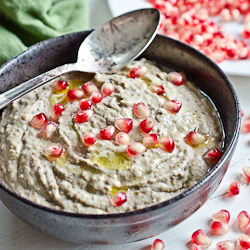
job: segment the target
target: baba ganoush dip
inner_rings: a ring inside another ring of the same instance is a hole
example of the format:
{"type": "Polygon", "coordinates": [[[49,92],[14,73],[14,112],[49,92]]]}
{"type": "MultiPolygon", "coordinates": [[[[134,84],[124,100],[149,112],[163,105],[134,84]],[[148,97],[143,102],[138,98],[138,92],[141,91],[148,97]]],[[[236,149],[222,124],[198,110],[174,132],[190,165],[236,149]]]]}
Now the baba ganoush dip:
{"type": "Polygon", "coordinates": [[[1,156],[0,161],[0,177],[2,182],[19,195],[44,206],[61,210],[87,214],[95,214],[118,213],[140,209],[159,203],[179,194],[201,180],[209,170],[221,157],[222,129],[216,110],[207,97],[181,74],[176,72],[167,73],[145,58],[131,63],[117,73],[88,75],[75,73],[62,76],[17,100],[7,107],[2,113],[0,133],[1,156]]]}

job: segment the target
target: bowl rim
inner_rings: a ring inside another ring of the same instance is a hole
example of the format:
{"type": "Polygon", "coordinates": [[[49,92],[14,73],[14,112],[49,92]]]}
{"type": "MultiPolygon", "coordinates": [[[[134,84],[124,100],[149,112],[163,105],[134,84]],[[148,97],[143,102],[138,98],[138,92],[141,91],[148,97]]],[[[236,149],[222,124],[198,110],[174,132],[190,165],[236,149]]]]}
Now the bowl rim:
{"type": "MultiPolygon", "coordinates": [[[[90,214],[78,213],[61,210],[56,209],[44,206],[27,199],[18,194],[12,190],[0,181],[0,188],[6,192],[14,198],[34,208],[39,209],[44,211],[62,216],[66,216],[74,218],[95,219],[119,219],[136,215],[140,215],[148,212],[152,212],[163,207],[168,206],[180,200],[184,197],[188,196],[195,191],[201,186],[207,182],[217,173],[220,168],[227,160],[234,148],[237,142],[239,136],[241,120],[241,113],[239,101],[235,90],[233,86],[224,72],[220,68],[220,67],[204,54],[190,46],[179,41],[161,34],[157,34],[156,36],[161,38],[170,40],[176,44],[181,48],[184,48],[197,55],[207,62],[209,66],[216,70],[226,83],[231,91],[236,109],[236,124],[232,138],[227,148],[219,162],[198,182],[190,188],[179,194],[167,200],[148,207],[131,211],[121,213],[103,214],[90,214]]],[[[57,39],[77,34],[89,33],[93,30],[86,30],[84,31],[71,33],[42,41],[31,46],[23,52],[19,54],[1,66],[0,70],[12,63],[16,59],[20,56],[38,47],[57,39]]]]}

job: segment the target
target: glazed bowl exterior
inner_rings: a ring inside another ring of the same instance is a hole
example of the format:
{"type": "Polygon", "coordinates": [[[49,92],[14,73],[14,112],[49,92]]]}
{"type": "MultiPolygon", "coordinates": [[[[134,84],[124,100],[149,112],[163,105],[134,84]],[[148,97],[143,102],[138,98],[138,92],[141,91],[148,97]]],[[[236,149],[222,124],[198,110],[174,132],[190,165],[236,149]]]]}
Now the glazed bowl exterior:
{"type": "MultiPolygon", "coordinates": [[[[158,35],[142,56],[164,66],[183,72],[205,93],[209,96],[216,106],[220,115],[225,134],[223,156],[219,162],[199,183],[176,197],[148,208],[120,214],[100,215],[79,214],[60,211],[44,207],[21,197],[10,190],[0,182],[0,198],[7,207],[17,216],[30,225],[47,234],[63,240],[75,243],[119,244],[137,241],[156,235],[172,227],[187,218],[206,202],[216,189],[221,181],[228,167],[238,139],[240,126],[240,110],[237,97],[231,84],[223,72],[209,59],[194,49],[178,41],[158,35]]],[[[44,41],[31,47],[26,51],[5,64],[0,69],[0,92],[4,91],[55,67],[66,63],[75,62],[80,44],[91,31],[74,33],[44,41]]]]}

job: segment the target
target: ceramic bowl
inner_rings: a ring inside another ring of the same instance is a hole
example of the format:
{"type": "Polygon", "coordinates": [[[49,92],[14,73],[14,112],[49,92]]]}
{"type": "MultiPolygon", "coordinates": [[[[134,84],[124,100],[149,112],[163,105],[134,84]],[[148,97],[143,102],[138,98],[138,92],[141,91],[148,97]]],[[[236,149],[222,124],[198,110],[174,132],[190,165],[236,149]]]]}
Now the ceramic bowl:
{"type": "MultiPolygon", "coordinates": [[[[32,226],[41,231],[56,238],[75,243],[119,244],[138,241],[158,234],[174,226],[188,217],[203,205],[216,189],[221,181],[228,167],[238,139],[240,127],[240,111],[238,99],[232,86],[228,79],[218,66],[198,51],[180,42],[158,34],[152,43],[142,56],[160,64],[185,73],[204,93],[208,95],[216,106],[220,115],[225,134],[223,156],[220,160],[203,179],[191,188],[169,200],[147,208],[125,213],[105,215],[77,214],[47,208],[25,199],[10,190],[0,182],[0,198],[7,207],[17,216],[32,226]]],[[[31,47],[26,51],[5,64],[0,69],[0,93],[56,66],[76,61],[77,52],[80,44],[91,31],[74,33],[41,42],[31,47]]]]}

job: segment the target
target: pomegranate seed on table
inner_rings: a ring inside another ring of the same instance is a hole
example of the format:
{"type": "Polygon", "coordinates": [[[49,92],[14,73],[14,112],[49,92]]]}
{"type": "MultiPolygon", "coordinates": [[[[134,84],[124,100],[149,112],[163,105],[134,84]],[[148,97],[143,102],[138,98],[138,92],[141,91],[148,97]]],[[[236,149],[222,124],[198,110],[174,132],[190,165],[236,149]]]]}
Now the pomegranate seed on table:
{"type": "Polygon", "coordinates": [[[107,82],[103,84],[101,88],[101,93],[102,91],[103,96],[110,96],[114,91],[114,87],[112,83],[107,82]]]}
{"type": "Polygon", "coordinates": [[[103,97],[101,93],[97,91],[97,92],[92,93],[91,97],[90,98],[93,104],[95,105],[100,102],[101,102],[103,97]]]}
{"type": "Polygon", "coordinates": [[[62,113],[65,109],[63,105],[59,103],[58,103],[54,105],[53,106],[51,109],[51,113],[50,115],[51,119],[56,121],[60,117],[62,113]]]}
{"type": "Polygon", "coordinates": [[[250,183],[250,167],[244,167],[243,169],[242,167],[243,174],[249,183],[250,183]]]}
{"type": "Polygon", "coordinates": [[[56,132],[58,125],[57,123],[53,122],[47,122],[43,128],[42,135],[45,140],[49,140],[53,138],[55,132],[56,132]]]}
{"type": "Polygon", "coordinates": [[[227,223],[217,222],[219,221],[214,221],[211,226],[211,234],[216,235],[222,235],[226,234],[229,230],[229,227],[227,223]]]}
{"type": "Polygon", "coordinates": [[[250,23],[247,23],[244,27],[243,34],[244,38],[249,39],[250,39],[250,23]]]}
{"type": "Polygon", "coordinates": [[[116,120],[115,123],[115,127],[122,132],[128,133],[132,130],[133,124],[133,120],[129,118],[120,118],[116,120]]]}
{"type": "Polygon", "coordinates": [[[103,140],[112,140],[112,138],[115,132],[115,127],[112,125],[110,125],[100,130],[99,134],[99,138],[103,140]]]}
{"type": "Polygon", "coordinates": [[[203,160],[209,165],[214,165],[220,160],[222,156],[222,152],[218,149],[216,148],[212,148],[208,150],[203,156],[203,160]]]}
{"type": "Polygon", "coordinates": [[[229,196],[234,196],[239,194],[240,190],[240,185],[237,181],[233,181],[235,182],[232,182],[229,186],[228,192],[229,196]]]}
{"type": "Polygon", "coordinates": [[[158,95],[163,95],[165,93],[165,89],[164,89],[163,85],[153,85],[152,88],[153,92],[157,94],[158,95]]]}
{"type": "Polygon", "coordinates": [[[182,102],[178,100],[166,100],[163,105],[163,108],[167,110],[169,112],[173,114],[174,114],[178,113],[182,106],[182,102]]]}
{"type": "Polygon", "coordinates": [[[211,239],[204,233],[202,229],[199,229],[193,233],[191,239],[191,241],[195,244],[199,245],[203,248],[208,248],[212,243],[211,239]]]}
{"type": "Polygon", "coordinates": [[[250,223],[250,218],[249,214],[245,211],[241,211],[238,215],[237,217],[237,221],[239,228],[243,231],[247,229],[250,223]]]}
{"type": "Polygon", "coordinates": [[[94,113],[93,110],[89,109],[87,110],[81,110],[76,113],[75,117],[75,121],[78,123],[83,123],[89,121],[92,117],[94,113]]]}
{"type": "Polygon", "coordinates": [[[196,244],[191,244],[190,249],[191,250],[202,250],[201,246],[196,244]]]}
{"type": "Polygon", "coordinates": [[[163,241],[159,239],[155,239],[151,246],[151,250],[163,250],[165,247],[165,245],[163,241]]]}
{"type": "Polygon", "coordinates": [[[218,211],[212,215],[212,220],[215,221],[225,223],[229,223],[230,219],[230,213],[226,210],[220,210],[218,211]]]}
{"type": "Polygon", "coordinates": [[[81,110],[86,110],[91,108],[92,106],[92,101],[89,99],[84,99],[80,101],[79,105],[81,110]]]}
{"type": "Polygon", "coordinates": [[[217,250],[234,250],[235,248],[234,249],[235,245],[234,242],[230,241],[232,240],[228,240],[226,241],[222,241],[217,243],[216,248],[217,246],[217,250]]]}
{"type": "Polygon", "coordinates": [[[130,157],[136,157],[144,153],[146,150],[145,146],[143,144],[136,142],[137,143],[130,144],[128,145],[127,150],[127,155],[130,157]]]}
{"type": "Polygon", "coordinates": [[[239,59],[245,59],[249,58],[249,53],[250,55],[249,49],[245,47],[240,48],[238,49],[238,53],[239,59]]]}
{"type": "Polygon", "coordinates": [[[85,83],[84,83],[82,87],[82,89],[87,96],[91,96],[93,93],[98,91],[98,89],[94,83],[90,81],[85,83]]]}
{"type": "Polygon", "coordinates": [[[68,89],[67,96],[69,100],[70,101],[72,102],[73,101],[82,99],[84,96],[84,92],[82,90],[78,89],[70,89],[69,91],[68,89]]]}
{"type": "Polygon", "coordinates": [[[177,72],[170,72],[169,74],[168,72],[167,79],[167,80],[171,82],[175,85],[179,86],[183,84],[184,80],[184,79],[183,75],[177,72]]]}
{"type": "Polygon", "coordinates": [[[58,81],[54,83],[51,85],[52,91],[54,93],[59,92],[67,88],[68,86],[68,82],[66,81],[60,81],[62,80],[58,81]]]}
{"type": "Polygon", "coordinates": [[[170,137],[168,136],[164,136],[166,137],[161,137],[159,143],[159,148],[169,153],[170,153],[174,150],[175,146],[174,140],[170,137]]]}
{"type": "Polygon", "coordinates": [[[143,139],[143,145],[148,148],[152,148],[156,146],[159,143],[160,139],[160,135],[158,134],[146,134],[143,139]]]}
{"type": "Polygon", "coordinates": [[[249,133],[250,131],[250,119],[246,119],[242,121],[241,128],[241,132],[245,133],[249,133]]]}
{"type": "Polygon", "coordinates": [[[45,114],[44,113],[40,113],[40,114],[35,115],[30,122],[30,126],[35,128],[38,129],[42,129],[45,125],[47,121],[47,118],[45,114]]]}
{"type": "Polygon", "coordinates": [[[149,110],[145,103],[141,102],[139,103],[137,103],[133,105],[133,111],[136,117],[137,116],[139,118],[146,118],[148,117],[150,113],[149,114],[149,110]]]}
{"type": "Polygon", "coordinates": [[[244,249],[249,249],[250,247],[250,236],[245,234],[241,234],[238,238],[238,242],[239,244],[242,248],[242,249],[246,250],[244,249]]]}
{"type": "Polygon", "coordinates": [[[141,121],[139,125],[140,129],[143,133],[149,133],[153,128],[155,124],[155,120],[151,117],[147,117],[145,120],[141,121]]]}
{"type": "Polygon", "coordinates": [[[124,192],[118,191],[119,192],[115,192],[117,193],[111,197],[110,202],[113,207],[119,207],[124,204],[127,200],[126,194],[124,192]]]}
{"type": "Polygon", "coordinates": [[[190,145],[195,146],[199,145],[205,141],[205,136],[198,132],[192,131],[186,135],[185,139],[186,143],[190,145]]]}
{"type": "Polygon", "coordinates": [[[50,144],[52,145],[48,145],[45,149],[45,156],[48,157],[56,158],[60,157],[63,152],[64,149],[63,148],[60,144],[50,144]]]}
{"type": "Polygon", "coordinates": [[[142,74],[146,72],[147,68],[146,70],[146,67],[143,66],[143,67],[134,68],[130,69],[130,71],[128,77],[131,78],[139,78],[142,74]]]}
{"type": "Polygon", "coordinates": [[[96,139],[95,135],[91,132],[85,132],[87,133],[83,134],[83,143],[88,147],[93,145],[94,143],[95,145],[96,139]]]}
{"type": "Polygon", "coordinates": [[[124,132],[120,132],[116,135],[115,140],[115,142],[119,145],[128,145],[130,141],[130,138],[128,134],[124,132]]]}

